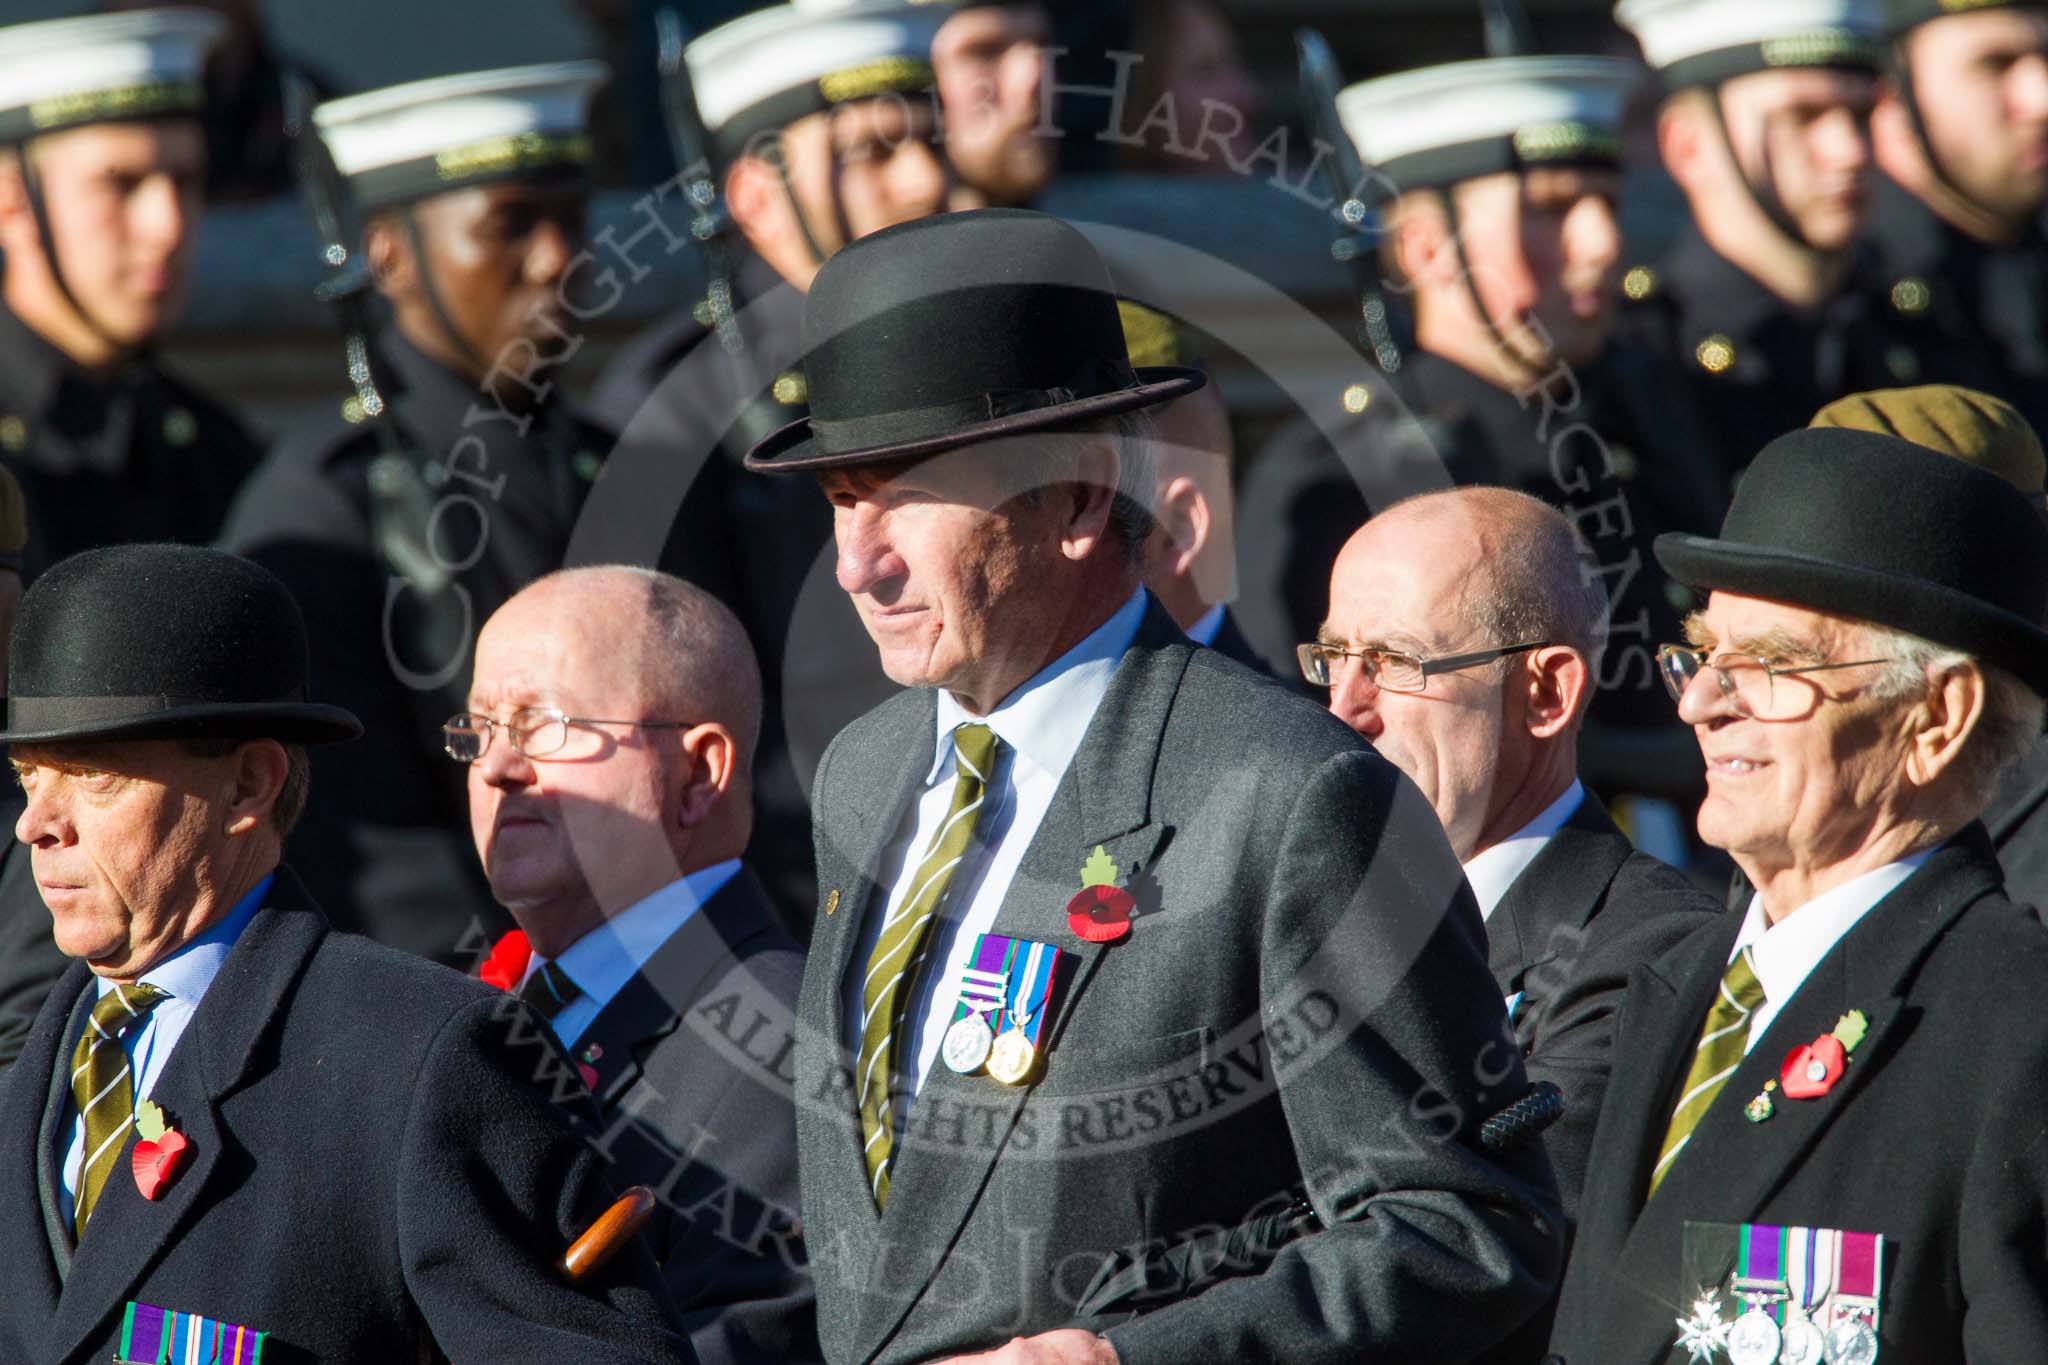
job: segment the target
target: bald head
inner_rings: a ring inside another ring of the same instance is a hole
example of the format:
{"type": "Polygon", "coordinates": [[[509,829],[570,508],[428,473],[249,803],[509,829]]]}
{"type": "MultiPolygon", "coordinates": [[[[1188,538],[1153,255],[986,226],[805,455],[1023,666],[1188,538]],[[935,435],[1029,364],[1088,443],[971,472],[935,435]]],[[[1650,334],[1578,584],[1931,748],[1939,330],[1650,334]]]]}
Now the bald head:
{"type": "Polygon", "coordinates": [[[1465,488],[1411,498],[1372,519],[1346,542],[1333,571],[1325,642],[1351,651],[1386,651],[1430,660],[1485,651],[1515,651],[1471,667],[1430,673],[1419,692],[1384,688],[1361,661],[1345,658],[1331,673],[1330,708],[1406,772],[1430,799],[1462,860],[1512,834],[1568,789],[1576,774],[1575,744],[1605,641],[1607,597],[1578,537],[1563,516],[1540,500],[1503,488],[1465,488]]]}
{"type": "Polygon", "coordinates": [[[535,581],[494,613],[478,637],[469,710],[493,722],[488,746],[468,771],[472,834],[495,893],[544,955],[554,956],[600,923],[684,875],[740,856],[752,831],[750,769],[760,726],[762,681],[750,645],[732,612],[703,591],[671,576],[631,565],[565,570],[535,581]],[[522,754],[509,735],[547,709],[569,718],[544,753],[522,754]]]}

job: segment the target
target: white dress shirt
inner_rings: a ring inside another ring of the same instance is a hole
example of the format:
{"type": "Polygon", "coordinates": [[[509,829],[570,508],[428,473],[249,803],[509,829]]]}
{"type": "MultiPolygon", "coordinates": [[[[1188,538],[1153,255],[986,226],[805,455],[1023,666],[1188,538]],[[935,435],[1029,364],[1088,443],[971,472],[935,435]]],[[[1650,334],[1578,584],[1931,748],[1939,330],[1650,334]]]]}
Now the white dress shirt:
{"type": "Polygon", "coordinates": [[[921,856],[948,812],[954,783],[953,732],[961,724],[982,723],[992,729],[1005,746],[984,800],[994,803],[977,824],[978,843],[956,869],[932,929],[923,972],[914,980],[903,1012],[907,1036],[899,1037],[898,1123],[923,1084],[939,1052],[956,1003],[959,976],[980,934],[992,930],[1000,905],[1107,690],[1117,665],[1135,637],[1146,606],[1142,588],[1103,624],[1063,656],[1019,687],[984,717],[972,716],[943,689],[937,694],[937,741],[934,761],[883,857],[879,880],[890,887],[885,914],[868,914],[847,972],[845,1025],[849,1048],[858,1048],[863,1001],[860,983],[885,919],[894,916],[910,890],[921,856]]]}
{"type": "Polygon", "coordinates": [[[1212,606],[1188,628],[1185,633],[1192,641],[1205,646],[1212,646],[1220,630],[1225,614],[1225,608],[1221,603],[1212,606]]]}
{"type": "Polygon", "coordinates": [[[1568,788],[1531,821],[1504,840],[1484,850],[1462,865],[1477,902],[1483,919],[1488,919],[1508,890],[1579,807],[1585,796],[1581,782],[1575,778],[1568,788]]]}
{"type": "Polygon", "coordinates": [[[1730,962],[1746,948],[1752,948],[1752,965],[1765,994],[1764,1001],[1751,1016],[1744,1053],[1761,1039],[1783,1005],[1789,1001],[1820,961],[1870,910],[1912,875],[1931,855],[1931,849],[1875,869],[1810,900],[1772,925],[1767,919],[1760,894],[1753,895],[1729,958],[1730,962]]]}
{"type": "MultiPolygon", "coordinates": [[[[149,1098],[210,985],[273,885],[273,873],[244,896],[220,922],[141,975],[140,983],[155,987],[168,995],[151,1010],[142,1023],[120,1038],[128,1058],[135,1106],[149,1098]]],[[[75,1195],[84,1157],[85,1125],[73,1099],[64,1104],[72,1135],[61,1160],[60,1214],[67,1225],[72,1221],[75,1195]]],[[[115,989],[115,982],[97,978],[95,1003],[115,989]]],[[[117,1164],[112,1180],[120,1178],[124,1168],[117,1164]]],[[[71,1066],[67,1052],[62,1065],[71,1066]]]]}
{"type": "MultiPolygon", "coordinates": [[[[574,1044],[607,1004],[639,973],[648,961],[741,866],[737,857],[693,872],[640,900],[579,939],[563,952],[557,963],[580,991],[552,1019],[552,1027],[565,1048],[574,1044]]],[[[535,953],[520,986],[549,961],[535,953]]]]}

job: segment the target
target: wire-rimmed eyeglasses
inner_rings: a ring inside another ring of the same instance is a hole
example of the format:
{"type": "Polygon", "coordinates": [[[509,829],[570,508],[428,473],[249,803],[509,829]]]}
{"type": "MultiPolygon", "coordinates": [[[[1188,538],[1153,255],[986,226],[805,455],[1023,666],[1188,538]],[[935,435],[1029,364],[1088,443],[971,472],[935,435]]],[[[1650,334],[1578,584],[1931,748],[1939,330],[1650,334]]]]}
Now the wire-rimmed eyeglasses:
{"type": "Polygon", "coordinates": [[[1714,672],[1721,693],[1747,718],[1766,721],[1796,719],[1812,710],[1820,694],[1815,687],[1776,687],[1777,678],[1893,662],[1890,658],[1785,666],[1754,656],[1730,653],[1709,657],[1702,651],[1687,646],[1665,645],[1658,650],[1657,659],[1660,674],[1673,700],[1680,700],[1694,678],[1704,671],[1714,672]]]}
{"type": "Polygon", "coordinates": [[[1537,641],[1454,655],[1429,658],[1387,649],[1349,649],[1319,641],[1297,645],[1297,660],[1304,678],[1315,686],[1330,686],[1337,661],[1348,658],[1360,660],[1368,681],[1387,691],[1422,693],[1430,676],[1464,670],[1518,653],[1548,647],[1550,641],[1537,641]]]}
{"type": "Polygon", "coordinates": [[[525,707],[514,712],[508,721],[498,721],[489,716],[466,712],[453,715],[443,725],[444,751],[453,759],[464,764],[477,762],[489,748],[494,732],[504,730],[515,753],[530,759],[558,757],[568,745],[573,727],[614,725],[653,729],[686,729],[692,722],[680,721],[617,719],[570,716],[553,707],[525,707]]]}

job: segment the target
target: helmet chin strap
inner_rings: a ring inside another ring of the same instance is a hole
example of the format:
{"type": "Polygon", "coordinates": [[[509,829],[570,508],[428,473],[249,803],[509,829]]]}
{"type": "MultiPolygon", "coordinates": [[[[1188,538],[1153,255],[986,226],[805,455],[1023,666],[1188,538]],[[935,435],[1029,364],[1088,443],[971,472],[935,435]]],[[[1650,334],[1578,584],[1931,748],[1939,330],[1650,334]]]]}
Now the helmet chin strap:
{"type": "Polygon", "coordinates": [[[398,207],[397,216],[415,262],[415,272],[421,292],[436,326],[449,346],[471,367],[479,378],[489,374],[490,364],[458,329],[435,284],[423,237],[411,204],[398,207]]]}
{"type": "Polygon", "coordinates": [[[134,348],[116,337],[102,325],[71,288],[63,270],[49,216],[43,184],[27,145],[19,144],[16,149],[19,172],[25,197],[37,230],[40,247],[50,275],[63,299],[88,330],[116,354],[125,354],[134,348]]]}
{"type": "Polygon", "coordinates": [[[772,161],[792,215],[814,267],[822,267],[827,257],[816,237],[800,202],[789,174],[786,155],[778,145],[772,161]]]}
{"type": "MultiPolygon", "coordinates": [[[[1805,250],[1823,255],[1831,255],[1809,241],[1792,217],[1771,183],[1760,185],[1751,179],[1738,154],[1727,126],[1721,90],[1718,86],[1711,90],[1711,119],[1744,192],[1775,229],[1793,244],[1805,250]]],[[[1766,147],[1766,175],[1770,169],[1766,147]]]]}
{"type": "Polygon", "coordinates": [[[1498,352],[1533,380],[1551,369],[1545,360],[1530,357],[1513,344],[1497,325],[1479,294],[1474,273],[1464,247],[1461,222],[1454,195],[1449,188],[1438,188],[1435,192],[1443,211],[1459,265],[1460,281],[1474,310],[1498,352]]]}

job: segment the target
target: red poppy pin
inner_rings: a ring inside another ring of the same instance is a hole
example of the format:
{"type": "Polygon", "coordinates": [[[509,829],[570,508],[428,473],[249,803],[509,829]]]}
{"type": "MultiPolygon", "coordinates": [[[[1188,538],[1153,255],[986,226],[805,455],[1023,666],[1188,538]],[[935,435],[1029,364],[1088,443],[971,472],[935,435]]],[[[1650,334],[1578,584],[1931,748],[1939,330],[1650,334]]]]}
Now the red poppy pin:
{"type": "Polygon", "coordinates": [[[481,981],[505,991],[512,991],[524,976],[531,954],[530,944],[523,931],[515,929],[503,935],[496,943],[479,971],[481,981]]]}
{"type": "Polygon", "coordinates": [[[156,1201],[189,1159],[191,1149],[188,1141],[167,1120],[162,1110],[155,1102],[145,1100],[137,1108],[134,1120],[138,1138],[131,1155],[131,1167],[140,1193],[147,1200],[156,1201]]]}
{"type": "Polygon", "coordinates": [[[1785,1057],[1780,1074],[1781,1091],[1788,1099],[1813,1099],[1826,1095],[1845,1072],[1850,1056],[1868,1031],[1868,1022],[1861,1011],[1852,1010],[1839,1020],[1833,1031],[1820,1036],[1811,1043],[1793,1049],[1785,1057]]]}
{"type": "Polygon", "coordinates": [[[1118,865],[1098,844],[1081,869],[1082,890],[1071,898],[1066,908],[1070,930],[1083,940],[1094,943],[1107,943],[1120,939],[1130,932],[1131,915],[1136,903],[1130,893],[1115,885],[1119,872],[1118,865]]]}

